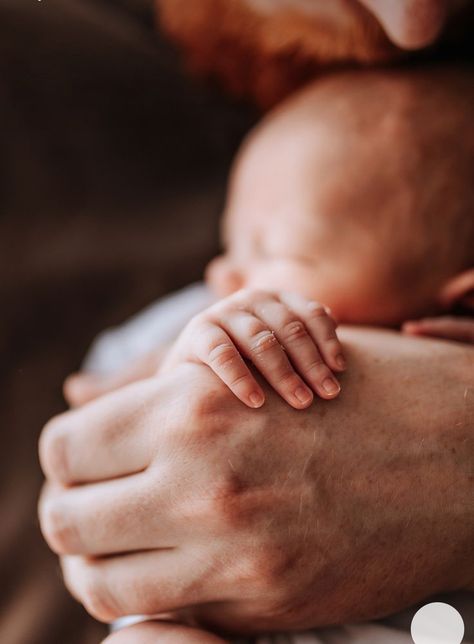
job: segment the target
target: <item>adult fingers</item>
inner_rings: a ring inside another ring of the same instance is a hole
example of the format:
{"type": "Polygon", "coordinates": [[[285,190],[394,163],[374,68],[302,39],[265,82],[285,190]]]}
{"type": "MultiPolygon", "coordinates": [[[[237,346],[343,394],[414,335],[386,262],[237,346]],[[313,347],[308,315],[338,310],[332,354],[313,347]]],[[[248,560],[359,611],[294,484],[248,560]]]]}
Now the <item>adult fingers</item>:
{"type": "Polygon", "coordinates": [[[312,387],[322,398],[329,399],[334,398],[340,391],[340,385],[330,369],[337,365],[335,356],[342,353],[335,331],[335,324],[323,307],[313,310],[305,299],[294,298],[296,303],[295,307],[290,307],[286,301],[269,300],[257,302],[255,306],[255,313],[266,323],[270,325],[280,343],[285,349],[297,371],[312,387]]]}
{"type": "Polygon", "coordinates": [[[58,554],[80,554],[94,556],[146,549],[174,547],[183,536],[183,528],[178,529],[173,514],[170,510],[170,495],[163,492],[165,485],[160,486],[159,474],[154,472],[155,481],[150,485],[149,476],[143,473],[102,483],[68,488],[52,485],[45,486],[39,502],[39,514],[41,530],[51,549],[58,554]]]}
{"type": "Polygon", "coordinates": [[[205,631],[182,625],[168,622],[152,621],[147,621],[120,630],[114,633],[105,639],[102,644],[184,644],[226,644],[226,641],[219,637],[205,631]]]}
{"type": "Polygon", "coordinates": [[[215,580],[209,570],[208,557],[179,549],[172,550],[155,550],[97,559],[72,556],[62,558],[63,572],[66,584],[73,596],[81,602],[92,616],[101,621],[110,622],[126,615],[133,614],[155,615],[226,598],[215,596],[215,580]]]}
{"type": "Polygon", "coordinates": [[[41,464],[47,478],[69,485],[79,483],[102,480],[137,472],[148,466],[152,457],[150,447],[150,410],[154,409],[153,427],[160,428],[160,422],[154,401],[157,395],[157,380],[151,379],[130,385],[90,403],[79,409],[68,412],[54,418],[47,424],[42,433],[39,447],[41,464]]]}

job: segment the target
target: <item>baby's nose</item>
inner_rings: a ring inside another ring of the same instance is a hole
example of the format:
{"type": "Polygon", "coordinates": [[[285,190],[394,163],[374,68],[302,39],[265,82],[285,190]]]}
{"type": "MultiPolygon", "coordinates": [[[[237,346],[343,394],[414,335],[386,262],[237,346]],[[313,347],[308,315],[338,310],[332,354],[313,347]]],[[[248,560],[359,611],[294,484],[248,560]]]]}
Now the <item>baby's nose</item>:
{"type": "Polygon", "coordinates": [[[206,272],[206,281],[215,293],[220,297],[225,297],[242,288],[245,281],[243,272],[233,264],[233,263],[226,255],[215,258],[208,266],[206,272]]]}

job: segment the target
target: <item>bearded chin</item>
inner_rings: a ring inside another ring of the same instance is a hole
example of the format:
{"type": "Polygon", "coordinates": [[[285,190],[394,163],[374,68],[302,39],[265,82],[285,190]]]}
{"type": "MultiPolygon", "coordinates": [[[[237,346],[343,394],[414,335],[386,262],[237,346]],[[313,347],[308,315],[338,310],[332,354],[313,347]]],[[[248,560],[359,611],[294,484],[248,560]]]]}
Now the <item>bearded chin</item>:
{"type": "Polygon", "coordinates": [[[267,109],[305,83],[328,69],[357,64],[366,65],[400,59],[403,53],[391,43],[375,19],[355,0],[157,0],[160,25],[183,49],[187,66],[200,75],[216,80],[228,91],[237,97],[250,99],[267,109]]]}

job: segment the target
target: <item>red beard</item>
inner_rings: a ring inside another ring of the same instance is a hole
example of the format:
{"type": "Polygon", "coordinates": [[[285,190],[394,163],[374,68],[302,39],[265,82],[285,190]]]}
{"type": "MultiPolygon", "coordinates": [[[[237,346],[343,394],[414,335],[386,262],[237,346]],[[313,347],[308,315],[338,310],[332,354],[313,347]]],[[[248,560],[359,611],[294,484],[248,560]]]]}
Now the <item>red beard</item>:
{"type": "MultiPolygon", "coordinates": [[[[200,75],[214,80],[235,96],[252,100],[264,108],[270,107],[302,85],[326,71],[344,66],[381,64],[416,55],[404,52],[391,43],[376,19],[356,0],[310,0],[311,15],[301,10],[301,0],[286,0],[285,7],[278,0],[266,0],[267,10],[261,11],[250,8],[251,3],[258,4],[256,0],[154,0],[157,6],[160,25],[183,49],[188,67],[200,75]]],[[[452,18],[443,38],[451,49],[471,58],[473,54],[474,0],[459,0],[460,11],[452,18]]]]}
{"type": "Polygon", "coordinates": [[[286,8],[278,8],[266,13],[252,9],[245,0],[157,0],[160,25],[184,50],[188,66],[196,73],[216,80],[235,96],[252,99],[266,109],[324,70],[350,64],[371,64],[396,60],[406,55],[390,42],[376,20],[354,0],[339,0],[342,15],[307,15],[288,3],[286,8]]]}

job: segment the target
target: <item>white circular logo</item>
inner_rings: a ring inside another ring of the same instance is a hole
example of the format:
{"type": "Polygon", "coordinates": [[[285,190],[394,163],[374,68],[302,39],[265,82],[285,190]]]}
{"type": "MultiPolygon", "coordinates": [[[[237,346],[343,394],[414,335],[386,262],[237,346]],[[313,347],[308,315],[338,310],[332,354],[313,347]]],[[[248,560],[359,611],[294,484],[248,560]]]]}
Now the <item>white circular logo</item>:
{"type": "Polygon", "coordinates": [[[411,626],[411,632],[412,638],[415,644],[461,644],[464,636],[465,629],[463,619],[457,610],[449,604],[439,602],[435,602],[426,605],[419,610],[414,617],[411,626]]]}

